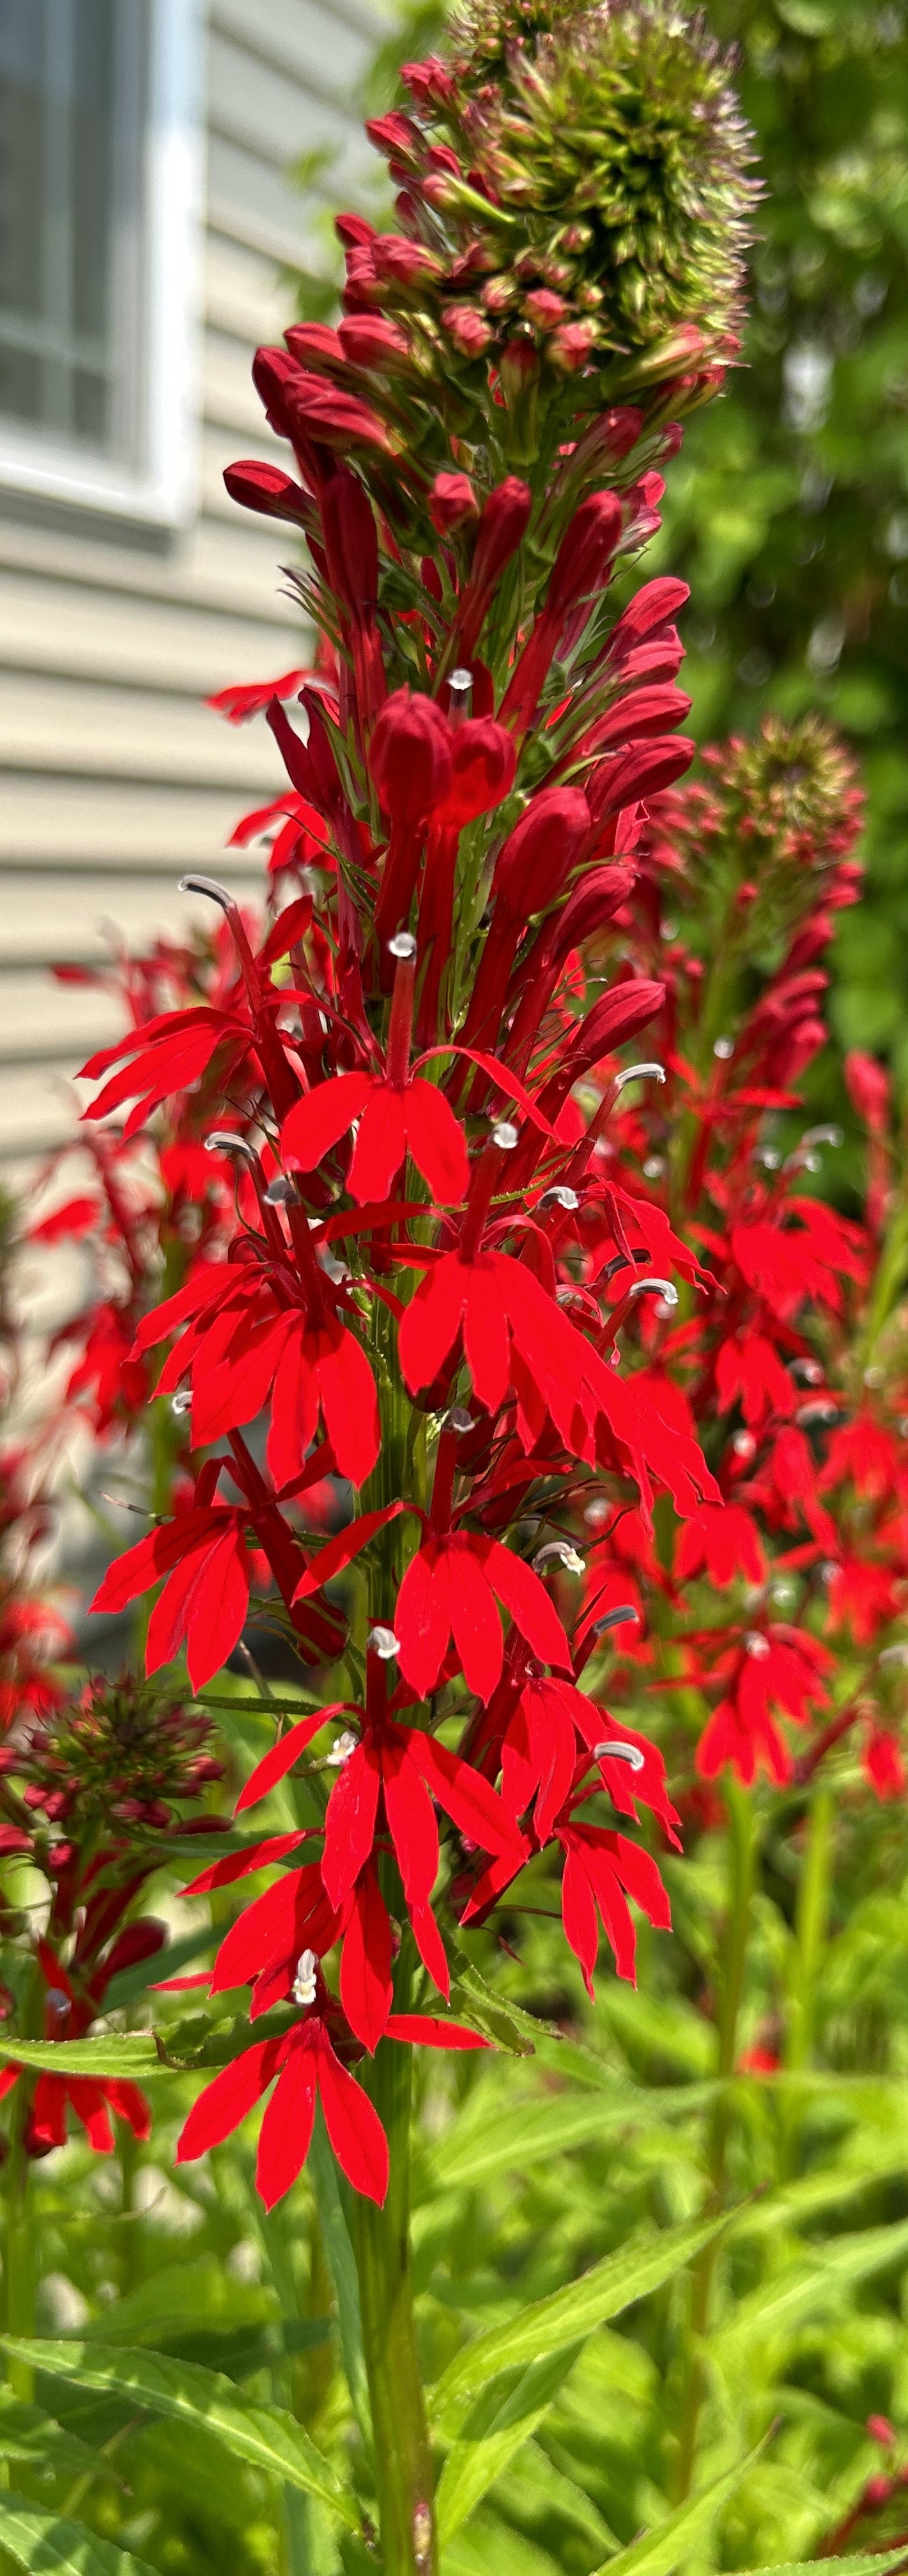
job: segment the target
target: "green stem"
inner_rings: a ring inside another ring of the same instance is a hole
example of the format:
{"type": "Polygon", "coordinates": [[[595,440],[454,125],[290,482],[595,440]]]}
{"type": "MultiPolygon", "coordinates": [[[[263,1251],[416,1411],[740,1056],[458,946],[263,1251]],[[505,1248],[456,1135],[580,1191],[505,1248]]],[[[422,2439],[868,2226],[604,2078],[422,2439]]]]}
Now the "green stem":
{"type": "Polygon", "coordinates": [[[817,1979],[826,1941],[832,1861],[833,1798],[828,1786],[816,1789],[809,1808],[802,1872],[798,1891],[795,1926],[796,1945],[784,2063],[793,2071],[808,2065],[813,2048],[817,1979]]]}
{"type": "MultiPolygon", "coordinates": [[[[721,2210],[726,2197],[728,2143],[732,2119],[730,2084],[736,2065],[756,1869],[757,1845],[751,1796],[733,1782],[727,1792],[729,1823],[729,1890],[725,1930],[716,2069],[720,2084],[711,2119],[708,2146],[709,2210],[721,2210]]],[[[694,2477],[700,2418],[707,2383],[701,2344],[708,2330],[718,2243],[706,2247],[694,2266],[687,2331],[678,2456],[677,2497],[682,2502],[690,2492],[694,2477]]]]}
{"type": "Polygon", "coordinates": [[[437,2576],[438,2562],[434,2517],[431,2454],[415,2327],[409,2224],[412,2055],[410,2047],[384,2041],[376,2052],[370,2088],[387,2134],[390,2153],[390,2180],[384,2207],[358,2197],[353,2215],[365,2358],[373,2428],[375,2470],[384,2576],[437,2576]]]}
{"type": "MultiPolygon", "coordinates": [[[[8,2148],[4,2171],[6,2210],[3,2313],[5,2329],[11,2336],[30,2337],[35,2331],[35,2253],[32,2205],[31,2161],[25,2148],[25,2133],[28,2110],[28,2088],[22,2076],[13,2093],[8,2148]]],[[[8,2362],[7,2375],[10,2388],[18,2398],[34,2402],[34,2375],[31,2368],[12,2358],[8,2362]]]]}

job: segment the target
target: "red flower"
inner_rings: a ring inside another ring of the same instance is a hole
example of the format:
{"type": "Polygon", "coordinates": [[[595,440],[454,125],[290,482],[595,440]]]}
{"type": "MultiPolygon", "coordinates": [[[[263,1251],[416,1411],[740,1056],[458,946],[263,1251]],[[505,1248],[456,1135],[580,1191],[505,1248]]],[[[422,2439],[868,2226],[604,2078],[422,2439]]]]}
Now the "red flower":
{"type": "Polygon", "coordinates": [[[469,1689],[488,1702],[501,1676],[503,1639],[496,1601],[508,1610],[522,1636],[541,1661],[570,1667],[570,1650],[563,1626],[538,1575],[512,1550],[482,1533],[460,1530],[438,1534],[431,1531],[408,1568],[399,1591],[394,1615],[401,1672],[423,1699],[436,1687],[451,1636],[469,1689]]]}

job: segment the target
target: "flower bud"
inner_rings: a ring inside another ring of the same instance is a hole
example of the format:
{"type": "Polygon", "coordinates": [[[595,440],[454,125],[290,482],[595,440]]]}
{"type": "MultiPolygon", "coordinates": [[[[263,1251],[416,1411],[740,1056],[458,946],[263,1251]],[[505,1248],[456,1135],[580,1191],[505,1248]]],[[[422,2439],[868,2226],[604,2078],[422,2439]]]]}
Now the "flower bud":
{"type": "Polygon", "coordinates": [[[574,787],[549,789],[537,794],[506,840],[497,859],[492,888],[496,906],[513,920],[524,920],[553,904],[577,859],[590,828],[590,813],[585,795],[574,787]]]}
{"type": "Polygon", "coordinates": [[[396,824],[410,829],[423,822],[446,797],[451,781],[451,737],[446,718],[434,700],[402,688],[387,700],[376,722],[369,755],[369,769],[384,812],[396,824]]]}
{"type": "Polygon", "coordinates": [[[428,514],[438,534],[447,535],[479,515],[479,506],[471,480],[465,473],[441,471],[436,476],[428,500],[428,514]]]}

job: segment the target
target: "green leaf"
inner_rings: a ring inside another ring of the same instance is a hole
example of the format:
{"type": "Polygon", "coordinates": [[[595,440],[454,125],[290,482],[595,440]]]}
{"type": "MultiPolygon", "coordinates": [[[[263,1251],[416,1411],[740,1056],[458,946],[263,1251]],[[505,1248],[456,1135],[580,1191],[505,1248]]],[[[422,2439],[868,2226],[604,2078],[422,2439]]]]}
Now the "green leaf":
{"type": "Polygon", "coordinates": [[[364,2354],[357,2269],[339,2185],[338,2170],[326,2135],[322,2110],[318,2104],[307,2165],[313,2181],[328,2262],[337,2301],[339,2330],[344,2366],[355,2414],[368,2446],[372,2439],[371,2413],[364,2354]]]}
{"type": "MultiPolygon", "coordinates": [[[[880,2554],[839,2555],[827,2562],[835,2571],[835,2576],[893,2576],[893,2571],[908,2568],[908,2545],[898,2550],[880,2554]]],[[[754,2571],[754,2576],[816,2576],[817,2562],[815,2558],[809,2562],[787,2562],[754,2571]]],[[[599,2571],[599,2576],[613,2576],[613,2572],[621,2568],[622,2562],[617,2559],[607,2562],[607,2570],[599,2571]]]]}
{"type": "Polygon", "coordinates": [[[439,2420],[455,2400],[462,2400],[505,2369],[533,2362],[585,2336],[655,2289],[691,2260],[728,2224],[727,2218],[686,2223],[622,2246],[579,2279],[529,2306],[509,2324],[480,2335],[452,2360],[431,2394],[430,2403],[434,2419],[439,2420]]]}
{"type": "Polygon", "coordinates": [[[716,2515],[765,2445],[760,2443],[696,2495],[689,2498],[652,2531],[644,2534],[616,2556],[609,2558],[597,2572],[597,2576],[671,2576],[693,2547],[708,2538],[716,2515]]]}
{"type": "Polygon", "coordinates": [[[154,2576],[146,2562],[88,2531],[84,2526],[52,2510],[36,2506],[12,2493],[4,2493],[0,2505],[0,2543],[3,2553],[32,2576],[154,2576]]]}
{"type": "Polygon", "coordinates": [[[437,2489],[436,2508],[440,2541],[445,2544],[472,2513],[484,2494],[534,2433],[574,2363],[582,2346],[578,2343],[562,2347],[520,2372],[486,2387],[471,2410],[447,2457],[437,2489]]]}
{"type": "Polygon", "coordinates": [[[288,2411],[245,2399],[229,2380],[201,2365],[138,2350],[108,2350],[98,2344],[75,2341],[57,2342],[2,2337],[6,2350],[40,2371],[74,2381],[80,2386],[126,2399],[152,2415],[202,2427],[224,2443],[231,2454],[319,2498],[353,2530],[360,2528],[358,2510],[323,2456],[288,2411]]]}
{"type": "Polygon", "coordinates": [[[92,2448],[67,2432],[38,2406],[20,2400],[4,2391],[0,2395],[0,2458],[28,2463],[34,2467],[43,2466],[67,2475],[78,2476],[98,2473],[98,2456],[92,2448]]]}
{"type": "Polygon", "coordinates": [[[531,2016],[518,2007],[495,1996],[469,1958],[456,1944],[450,1943],[453,1965],[450,2000],[453,2015],[481,2033],[506,2053],[520,2057],[533,2056],[538,2027],[531,2016]]]}
{"type": "Polygon", "coordinates": [[[626,2084],[617,2078],[595,2093],[567,2093],[525,2100],[499,2115],[497,2104],[491,2117],[488,2095],[471,2107],[468,2119],[459,2121],[431,2152],[432,2175],[445,2189],[474,2184],[511,2169],[520,2174],[530,2165],[584,2144],[594,2143],[614,2126],[644,2122],[649,2135],[658,2124],[660,2110],[682,2115],[699,2108],[699,2087],[666,2088],[663,2094],[626,2084]]]}
{"type": "Polygon", "coordinates": [[[819,2307],[837,2304],[843,2291],[908,2254],[908,2218],[897,2224],[872,2228],[841,2237],[825,2248],[814,2251],[809,2262],[787,2270],[741,2300],[729,2322],[709,2338],[709,2356],[722,2364],[749,2352],[755,2337],[792,2329],[819,2307]]]}
{"type": "Polygon", "coordinates": [[[144,2083],[171,2071],[159,2059],[152,2033],[113,2034],[73,2041],[22,2040],[0,2032],[0,2063],[14,2062],[28,2069],[52,2071],[56,2073],[133,2080],[144,2083]]]}

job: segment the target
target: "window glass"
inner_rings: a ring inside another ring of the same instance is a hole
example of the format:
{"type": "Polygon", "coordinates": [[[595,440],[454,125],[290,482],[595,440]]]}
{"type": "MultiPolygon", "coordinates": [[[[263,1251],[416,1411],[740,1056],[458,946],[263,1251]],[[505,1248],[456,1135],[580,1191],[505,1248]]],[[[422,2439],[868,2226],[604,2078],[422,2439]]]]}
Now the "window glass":
{"type": "Polygon", "coordinates": [[[141,228],[141,134],[144,0],[0,0],[0,413],[61,443],[127,456],[134,445],[138,244],[141,228]]]}

